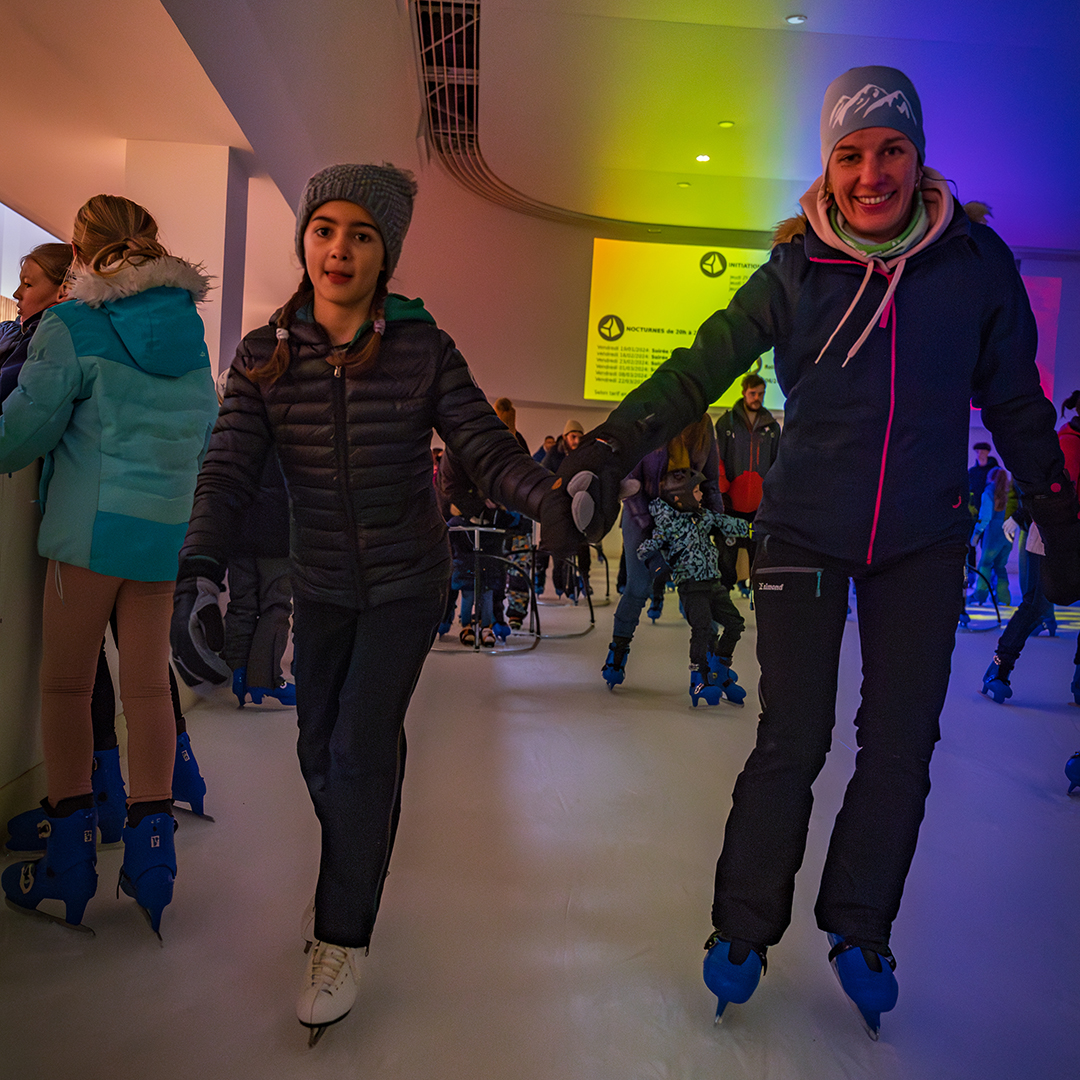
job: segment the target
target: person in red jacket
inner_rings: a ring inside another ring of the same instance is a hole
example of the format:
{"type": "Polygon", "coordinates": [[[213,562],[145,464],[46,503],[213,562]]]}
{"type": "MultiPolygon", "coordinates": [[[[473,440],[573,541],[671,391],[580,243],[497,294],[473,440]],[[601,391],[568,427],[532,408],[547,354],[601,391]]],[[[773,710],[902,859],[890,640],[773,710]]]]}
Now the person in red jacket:
{"type": "MultiPolygon", "coordinates": [[[[715,423],[721,465],[720,490],[724,495],[727,512],[734,516],[752,522],[761,501],[764,478],[776,459],[781,435],[780,425],[764,406],[766,380],[756,373],[749,373],[741,380],[742,398],[715,423]]],[[[737,582],[744,597],[749,596],[749,568],[753,561],[755,546],[752,538],[739,538],[734,546],[720,545],[720,579],[729,590],[737,582]],[[745,570],[739,567],[739,552],[745,552],[745,570]]]]}

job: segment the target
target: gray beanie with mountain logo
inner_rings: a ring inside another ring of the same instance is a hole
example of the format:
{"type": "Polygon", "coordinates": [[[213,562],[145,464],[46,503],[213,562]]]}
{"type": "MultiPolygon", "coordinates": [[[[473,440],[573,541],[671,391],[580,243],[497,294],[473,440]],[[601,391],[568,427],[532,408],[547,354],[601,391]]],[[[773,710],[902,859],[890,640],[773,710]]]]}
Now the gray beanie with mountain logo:
{"type": "Polygon", "coordinates": [[[820,122],[821,151],[823,167],[827,168],[832,151],[842,138],[861,129],[877,127],[891,128],[906,136],[916,146],[921,163],[925,156],[925,140],[920,99],[910,79],[898,69],[884,66],[867,66],[850,69],[832,81],[825,93],[820,122]]]}

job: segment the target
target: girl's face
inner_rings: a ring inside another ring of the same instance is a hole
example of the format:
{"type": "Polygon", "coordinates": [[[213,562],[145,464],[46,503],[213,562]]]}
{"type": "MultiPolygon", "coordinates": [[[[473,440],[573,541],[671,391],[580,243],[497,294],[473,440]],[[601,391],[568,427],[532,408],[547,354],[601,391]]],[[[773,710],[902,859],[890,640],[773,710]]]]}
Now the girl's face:
{"type": "Polygon", "coordinates": [[[22,264],[19,287],[15,290],[14,297],[17,303],[17,313],[20,321],[24,323],[38,313],[59,302],[64,287],[52,283],[35,260],[27,258],[22,264]]]}
{"type": "Polygon", "coordinates": [[[336,200],[322,204],[314,212],[306,227],[303,238],[306,269],[315,291],[316,320],[321,321],[318,308],[329,305],[339,309],[344,308],[367,318],[380,273],[385,265],[385,250],[383,241],[371,216],[363,207],[345,200],[336,200]]]}

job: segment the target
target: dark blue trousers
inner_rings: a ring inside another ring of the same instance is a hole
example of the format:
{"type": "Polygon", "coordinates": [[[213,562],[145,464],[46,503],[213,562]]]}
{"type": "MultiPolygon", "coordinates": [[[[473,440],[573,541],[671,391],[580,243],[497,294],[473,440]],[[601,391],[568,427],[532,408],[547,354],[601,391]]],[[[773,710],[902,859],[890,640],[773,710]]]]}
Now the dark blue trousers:
{"type": "Polygon", "coordinates": [[[404,716],[445,607],[445,593],[437,590],[430,596],[401,600],[360,612],[295,597],[294,646],[300,764],[321,828],[321,856],[316,898],[315,937],[341,946],[366,947],[370,941],[397,828],[406,755],[404,716]]]}
{"type": "Polygon", "coordinates": [[[777,943],[790,922],[795,877],[803,858],[813,800],[811,788],[829,751],[835,718],[838,666],[847,612],[849,579],[855,579],[863,670],[862,699],[855,719],[858,749],[854,771],[834,826],[814,912],[821,930],[887,944],[915,847],[930,784],[929,768],[947,688],[957,623],[963,609],[966,543],[952,543],[921,551],[877,569],[842,563],[770,538],[759,543],[753,574],[757,623],[761,713],[754,749],[736,783],[716,876],[713,923],[724,934],[764,945],[777,943]]]}

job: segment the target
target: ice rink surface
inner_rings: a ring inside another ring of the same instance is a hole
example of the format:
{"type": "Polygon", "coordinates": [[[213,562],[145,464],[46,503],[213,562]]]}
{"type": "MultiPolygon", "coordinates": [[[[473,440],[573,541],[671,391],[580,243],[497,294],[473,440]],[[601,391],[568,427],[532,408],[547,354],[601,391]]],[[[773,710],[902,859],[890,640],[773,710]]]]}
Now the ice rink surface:
{"type": "MultiPolygon", "coordinates": [[[[753,742],[757,710],[753,613],[734,664],[749,692],[746,707],[691,708],[686,688],[688,630],[671,595],[662,619],[637,631],[623,685],[610,693],[601,677],[614,607],[598,607],[595,630],[581,637],[544,640],[534,651],[498,656],[434,652],[410,708],[403,814],[381,912],[354,1011],[311,1049],[292,1009],[304,970],[300,918],[315,886],[317,827],[295,758],[295,711],[272,703],[242,709],[222,690],[187,713],[192,744],[207,782],[206,821],[180,813],[176,897],[163,916],[160,947],[130,898],[114,896],[122,851],[100,852],[98,892],[85,913],[94,938],[0,908],[0,1074],[12,1080],[375,1080],[795,1080],[1049,1080],[1075,1074],[1080,1026],[1080,797],[1067,798],[1063,764],[1080,746],[1080,709],[1068,703],[1076,627],[1030,641],[1013,676],[1014,699],[1000,707],[977,693],[998,634],[959,633],[926,818],[893,940],[901,995],[876,1044],[868,1039],[836,985],[811,911],[830,828],[852,766],[859,674],[857,621],[848,622],[833,750],[820,779],[792,927],[769,955],[769,971],[749,1004],[728,1007],[722,1027],[712,1024],[715,1001],[700,979],[714,868],[734,780],[753,742]]],[[[543,607],[546,632],[583,630],[585,609],[543,607]]]]}

